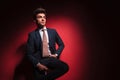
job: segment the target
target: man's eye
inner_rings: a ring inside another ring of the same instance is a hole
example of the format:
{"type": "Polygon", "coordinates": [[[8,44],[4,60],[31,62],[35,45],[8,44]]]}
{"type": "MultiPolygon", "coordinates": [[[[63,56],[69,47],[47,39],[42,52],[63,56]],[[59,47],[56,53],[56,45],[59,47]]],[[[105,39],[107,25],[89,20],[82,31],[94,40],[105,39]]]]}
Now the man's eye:
{"type": "Polygon", "coordinates": [[[46,16],[42,17],[46,19],[46,16]]]}
{"type": "Polygon", "coordinates": [[[37,16],[37,18],[43,18],[41,16],[37,16]]]}

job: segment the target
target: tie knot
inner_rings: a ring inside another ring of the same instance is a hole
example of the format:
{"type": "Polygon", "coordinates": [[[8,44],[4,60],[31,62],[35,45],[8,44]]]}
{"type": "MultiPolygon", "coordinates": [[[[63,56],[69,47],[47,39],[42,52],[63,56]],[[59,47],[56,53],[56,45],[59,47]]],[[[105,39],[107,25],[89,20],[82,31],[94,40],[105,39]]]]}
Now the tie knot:
{"type": "Polygon", "coordinates": [[[45,31],[47,29],[42,29],[42,31],[45,31]]]}

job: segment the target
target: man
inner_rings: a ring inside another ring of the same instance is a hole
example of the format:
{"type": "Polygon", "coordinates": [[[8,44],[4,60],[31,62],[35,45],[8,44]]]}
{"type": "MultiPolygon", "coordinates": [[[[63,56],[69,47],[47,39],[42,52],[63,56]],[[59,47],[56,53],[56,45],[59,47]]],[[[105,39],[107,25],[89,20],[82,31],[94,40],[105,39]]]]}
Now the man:
{"type": "Polygon", "coordinates": [[[33,13],[33,16],[35,23],[36,21],[37,29],[30,33],[29,34],[27,44],[27,55],[30,60],[33,64],[35,73],[35,80],[53,80],[61,76],[67,72],[68,70],[68,65],[64,62],[60,60],[59,61],[59,57],[62,52],[64,48],[64,44],[62,40],[56,31],[56,30],[48,28],[45,26],[46,22],[46,13],[45,9],[41,8],[36,9],[33,13]],[[56,43],[58,44],[58,48],[56,50],[56,43]]]}

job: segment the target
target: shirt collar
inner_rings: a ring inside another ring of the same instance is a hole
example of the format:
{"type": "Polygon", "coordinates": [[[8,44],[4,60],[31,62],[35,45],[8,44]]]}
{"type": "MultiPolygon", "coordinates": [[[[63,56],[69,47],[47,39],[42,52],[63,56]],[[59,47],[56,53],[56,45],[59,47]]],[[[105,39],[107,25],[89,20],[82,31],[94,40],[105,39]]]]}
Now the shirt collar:
{"type": "Polygon", "coordinates": [[[47,29],[45,25],[44,27],[42,28],[46,30],[47,29]]]}
{"type": "Polygon", "coordinates": [[[40,31],[44,30],[42,29],[47,30],[46,26],[45,26],[41,29],[40,30],[40,31]]]}

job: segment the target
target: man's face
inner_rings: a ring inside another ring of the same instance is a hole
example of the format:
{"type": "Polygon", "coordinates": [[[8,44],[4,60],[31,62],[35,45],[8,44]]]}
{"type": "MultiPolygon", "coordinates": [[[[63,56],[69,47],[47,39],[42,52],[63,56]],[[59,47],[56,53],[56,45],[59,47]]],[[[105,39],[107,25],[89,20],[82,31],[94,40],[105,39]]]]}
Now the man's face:
{"type": "Polygon", "coordinates": [[[45,26],[46,22],[46,15],[44,13],[40,13],[36,15],[36,23],[42,26],[45,26]]]}

